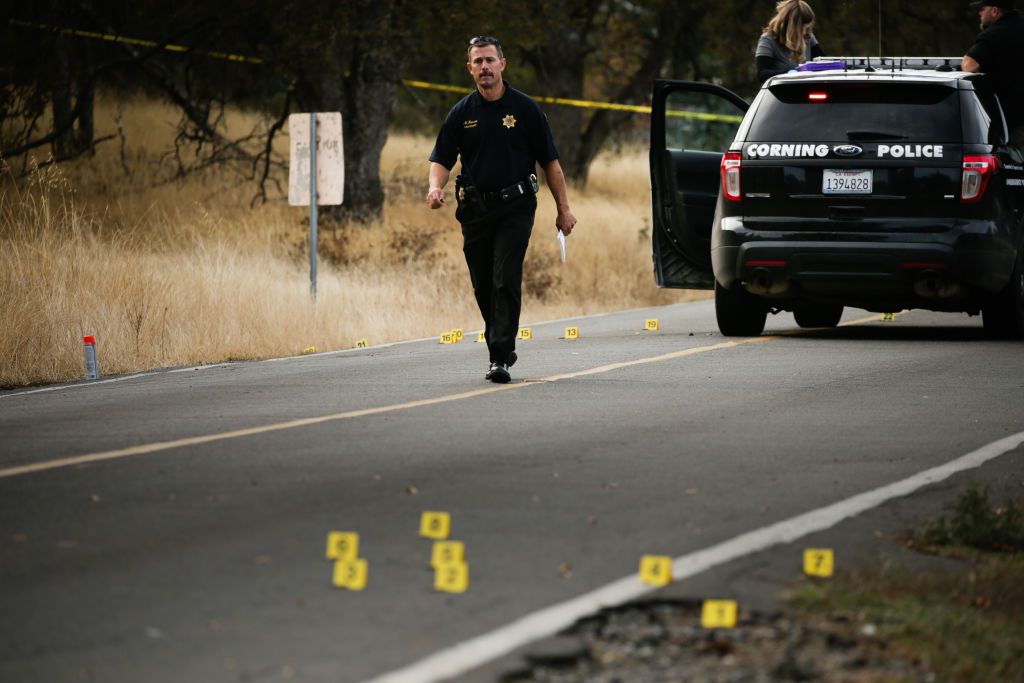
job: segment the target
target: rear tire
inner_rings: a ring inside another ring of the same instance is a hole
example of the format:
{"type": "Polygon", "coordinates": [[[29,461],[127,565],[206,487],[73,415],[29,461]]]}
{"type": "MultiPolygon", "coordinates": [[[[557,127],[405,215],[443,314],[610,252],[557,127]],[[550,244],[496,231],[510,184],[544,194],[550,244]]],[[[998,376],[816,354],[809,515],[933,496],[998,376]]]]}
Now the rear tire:
{"type": "Polygon", "coordinates": [[[1020,251],[1018,255],[1016,264],[1010,280],[1004,289],[994,296],[982,311],[984,330],[993,338],[1018,340],[1024,338],[1024,251],[1020,251]]]}
{"type": "Polygon", "coordinates": [[[832,328],[836,327],[842,316],[844,309],[843,305],[819,304],[806,304],[795,309],[793,313],[796,322],[802,328],[832,328]]]}
{"type": "Polygon", "coordinates": [[[735,336],[748,337],[761,335],[765,325],[768,309],[766,302],[758,297],[749,293],[737,283],[731,289],[727,289],[715,281],[715,307],[718,326],[722,334],[726,336],[735,336]]]}

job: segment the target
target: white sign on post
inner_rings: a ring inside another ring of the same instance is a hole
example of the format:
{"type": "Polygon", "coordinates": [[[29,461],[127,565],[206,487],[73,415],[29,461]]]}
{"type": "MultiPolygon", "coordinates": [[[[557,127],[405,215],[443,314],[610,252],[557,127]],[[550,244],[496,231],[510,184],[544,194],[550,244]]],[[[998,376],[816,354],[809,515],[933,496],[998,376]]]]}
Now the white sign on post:
{"type": "MultiPolygon", "coordinates": [[[[316,165],[317,169],[316,185],[319,205],[338,205],[343,203],[344,177],[344,163],[341,113],[337,112],[316,113],[317,131],[316,165]]],[[[293,206],[310,206],[310,113],[301,113],[289,115],[290,155],[289,204],[293,206]]]]}
{"type": "Polygon", "coordinates": [[[289,118],[289,130],[291,141],[291,156],[289,186],[289,204],[310,207],[310,289],[312,301],[316,303],[317,285],[318,205],[337,205],[343,202],[344,170],[341,114],[337,112],[323,113],[291,114],[289,118]]]}

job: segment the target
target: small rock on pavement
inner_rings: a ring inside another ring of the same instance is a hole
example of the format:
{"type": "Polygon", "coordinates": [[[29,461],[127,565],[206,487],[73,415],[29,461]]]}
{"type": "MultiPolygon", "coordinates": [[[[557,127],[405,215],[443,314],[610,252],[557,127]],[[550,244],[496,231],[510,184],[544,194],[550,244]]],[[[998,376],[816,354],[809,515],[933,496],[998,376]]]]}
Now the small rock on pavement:
{"type": "Polygon", "coordinates": [[[524,657],[532,663],[542,664],[552,666],[571,662],[586,655],[587,650],[586,646],[579,636],[573,635],[560,635],[543,640],[532,646],[524,653],[524,657]]]}

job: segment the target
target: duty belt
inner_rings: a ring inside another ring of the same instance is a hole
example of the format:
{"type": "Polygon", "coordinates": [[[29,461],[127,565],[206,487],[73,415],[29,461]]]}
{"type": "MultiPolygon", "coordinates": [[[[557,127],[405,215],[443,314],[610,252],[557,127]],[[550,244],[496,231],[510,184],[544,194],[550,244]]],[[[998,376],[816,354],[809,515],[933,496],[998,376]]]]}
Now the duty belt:
{"type": "Polygon", "coordinates": [[[537,189],[536,182],[537,184],[536,176],[532,174],[525,180],[521,181],[495,192],[481,192],[482,196],[485,202],[492,204],[498,202],[506,202],[514,200],[524,196],[536,194],[537,189]]]}

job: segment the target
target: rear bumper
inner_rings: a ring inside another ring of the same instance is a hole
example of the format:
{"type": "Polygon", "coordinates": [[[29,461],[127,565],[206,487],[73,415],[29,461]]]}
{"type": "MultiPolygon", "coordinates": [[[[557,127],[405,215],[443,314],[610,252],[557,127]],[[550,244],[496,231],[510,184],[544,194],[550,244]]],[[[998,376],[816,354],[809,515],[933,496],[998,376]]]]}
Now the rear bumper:
{"type": "Polygon", "coordinates": [[[1016,249],[1012,233],[989,221],[958,221],[950,230],[928,234],[893,231],[882,233],[783,231],[748,230],[740,217],[725,217],[716,222],[712,236],[712,261],[716,281],[728,288],[738,281],[751,292],[783,303],[787,300],[817,300],[870,309],[927,308],[938,310],[964,310],[1005,286],[1013,270],[1016,249]]]}

